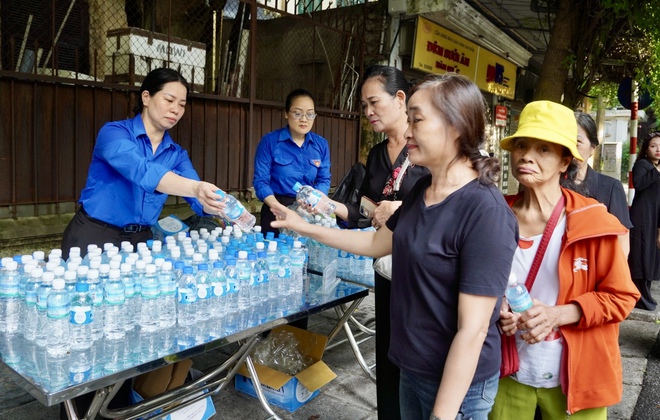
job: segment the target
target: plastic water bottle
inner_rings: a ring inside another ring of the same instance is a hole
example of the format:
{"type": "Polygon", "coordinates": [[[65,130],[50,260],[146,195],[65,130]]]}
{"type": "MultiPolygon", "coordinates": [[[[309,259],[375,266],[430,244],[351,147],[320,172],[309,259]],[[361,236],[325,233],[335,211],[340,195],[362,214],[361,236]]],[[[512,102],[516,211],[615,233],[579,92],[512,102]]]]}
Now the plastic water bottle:
{"type": "Polygon", "coordinates": [[[238,303],[240,288],[238,276],[238,272],[235,259],[231,257],[226,257],[225,275],[227,283],[226,308],[226,320],[225,329],[227,334],[237,331],[239,326],[239,308],[238,303]]]}
{"type": "Polygon", "coordinates": [[[104,312],[103,325],[104,345],[103,370],[107,374],[121,370],[125,367],[127,351],[125,321],[126,317],[125,296],[125,286],[121,278],[121,274],[120,270],[113,269],[109,271],[104,290],[104,312]]]}
{"type": "Polygon", "coordinates": [[[263,247],[263,243],[261,243],[262,247],[258,248],[257,256],[257,260],[255,264],[255,267],[259,274],[258,287],[257,286],[259,300],[257,312],[259,317],[260,322],[264,322],[269,315],[270,310],[269,305],[270,296],[269,292],[270,274],[269,265],[267,259],[267,253],[263,247]]]}
{"type": "Polygon", "coordinates": [[[293,188],[296,193],[296,198],[301,204],[305,204],[313,208],[317,212],[327,218],[331,218],[331,216],[334,212],[336,206],[318,190],[314,189],[312,186],[306,185],[302,185],[296,181],[293,188]]]}
{"type": "MultiPolygon", "coordinates": [[[[43,272],[41,285],[37,288],[37,301],[36,303],[38,311],[38,326],[35,337],[37,366],[39,374],[39,382],[47,384],[48,380],[47,375],[46,352],[48,333],[47,302],[48,295],[52,289],[52,283],[55,277],[54,272],[43,272]]],[[[58,265],[59,271],[62,271],[62,280],[64,267],[58,265]]]]}
{"type": "MultiPolygon", "coordinates": [[[[124,293],[125,297],[124,308],[124,327],[127,343],[135,343],[138,341],[137,336],[136,319],[137,319],[139,304],[139,297],[136,292],[135,283],[135,278],[132,272],[132,267],[130,263],[125,262],[120,265],[121,280],[124,286],[124,293]]],[[[132,345],[127,346],[124,360],[126,365],[132,365],[137,358],[137,354],[139,350],[138,346],[132,345]]]]}
{"type": "Polygon", "coordinates": [[[249,326],[254,326],[258,324],[262,317],[260,313],[260,284],[261,274],[259,269],[256,264],[257,262],[257,255],[251,251],[248,255],[248,260],[250,267],[250,281],[248,286],[249,290],[249,321],[248,319],[249,326]]]}
{"type": "Polygon", "coordinates": [[[210,316],[209,335],[211,340],[213,340],[225,336],[224,318],[226,313],[226,300],[225,302],[227,287],[224,266],[223,262],[219,261],[213,262],[213,267],[210,276],[212,294],[211,301],[210,316]]]}
{"type": "Polygon", "coordinates": [[[244,329],[247,325],[247,315],[250,305],[250,293],[251,271],[251,266],[247,258],[247,251],[239,251],[237,260],[236,261],[236,268],[238,272],[239,291],[238,296],[238,309],[240,313],[239,327],[244,329]]]}
{"type": "Polygon", "coordinates": [[[65,288],[64,280],[58,279],[53,281],[53,286],[47,300],[48,333],[47,342],[47,361],[49,377],[49,390],[53,391],[59,390],[69,385],[69,381],[68,375],[69,371],[68,361],[69,363],[68,353],[70,349],[69,312],[70,312],[69,301],[69,295],[65,288]]]}
{"type": "Polygon", "coordinates": [[[338,250],[338,259],[337,272],[337,276],[346,279],[350,279],[350,264],[352,256],[349,252],[342,250],[338,250]]]}
{"type": "Polygon", "coordinates": [[[212,298],[212,288],[210,274],[208,270],[208,264],[204,263],[200,263],[197,268],[196,281],[197,298],[196,309],[196,327],[195,344],[198,345],[209,341],[209,336],[208,332],[209,326],[212,298]]]}
{"type": "Polygon", "coordinates": [[[88,292],[89,286],[87,283],[80,282],[76,284],[75,292],[70,304],[70,311],[69,318],[71,338],[71,353],[69,369],[69,383],[72,385],[83,383],[91,379],[92,371],[93,357],[92,344],[93,346],[92,331],[92,325],[94,321],[92,308],[93,304],[92,299],[88,292]]]}
{"type": "Polygon", "coordinates": [[[158,348],[160,341],[159,333],[160,329],[160,303],[159,298],[160,294],[159,285],[159,280],[156,275],[156,266],[152,264],[147,264],[144,277],[142,279],[142,283],[140,295],[140,313],[138,318],[139,336],[140,355],[139,362],[143,363],[154,359],[158,357],[158,348]]]}
{"type": "Polygon", "coordinates": [[[291,291],[296,294],[302,294],[304,279],[304,274],[305,254],[300,241],[294,241],[292,249],[289,254],[291,265],[291,291]]]}
{"type": "Polygon", "coordinates": [[[248,212],[242,204],[241,202],[231,195],[221,190],[217,190],[215,193],[221,196],[220,201],[223,201],[226,205],[224,214],[231,222],[236,224],[242,231],[248,231],[255,225],[256,221],[255,216],[248,212]]]}
{"type": "Polygon", "coordinates": [[[43,274],[42,268],[36,268],[31,271],[30,276],[26,284],[22,326],[23,340],[23,369],[26,374],[34,378],[38,378],[36,337],[38,332],[38,317],[39,315],[37,305],[37,290],[41,283],[43,274]]]}
{"type": "Polygon", "coordinates": [[[158,273],[161,308],[159,320],[162,340],[159,346],[159,356],[165,356],[173,353],[176,349],[176,304],[177,296],[176,283],[174,279],[174,275],[171,261],[166,261],[161,268],[160,272],[158,273]]]}
{"type": "Polygon", "coordinates": [[[281,297],[287,296],[291,294],[291,288],[292,270],[290,254],[290,250],[288,246],[285,245],[281,247],[278,274],[278,296],[281,297]]]}
{"type": "Polygon", "coordinates": [[[525,285],[518,283],[516,275],[512,272],[509,276],[507,288],[505,294],[510,307],[513,312],[523,312],[529,309],[533,306],[533,301],[525,285]]]}
{"type": "Polygon", "coordinates": [[[20,322],[22,303],[19,296],[20,278],[21,276],[18,270],[18,265],[16,261],[9,261],[6,266],[6,271],[0,278],[0,354],[7,365],[17,368],[20,364],[22,348],[21,343],[22,340],[20,328],[20,322]]]}
{"type": "Polygon", "coordinates": [[[280,260],[280,256],[277,247],[277,242],[272,241],[268,243],[267,257],[266,258],[268,263],[269,269],[269,298],[272,300],[276,299],[279,295],[279,287],[278,276],[280,260]]]}
{"type": "Polygon", "coordinates": [[[178,327],[177,334],[177,345],[180,351],[194,346],[195,341],[196,308],[197,296],[196,280],[192,266],[184,266],[182,275],[178,281],[177,304],[177,323],[178,327]]]}

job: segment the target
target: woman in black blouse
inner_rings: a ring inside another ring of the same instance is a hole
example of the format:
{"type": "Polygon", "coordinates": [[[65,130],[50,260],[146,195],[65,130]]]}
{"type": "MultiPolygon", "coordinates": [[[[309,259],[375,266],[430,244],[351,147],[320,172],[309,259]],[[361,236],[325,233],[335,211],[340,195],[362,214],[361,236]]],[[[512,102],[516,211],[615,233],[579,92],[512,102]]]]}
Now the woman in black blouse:
{"type": "MultiPolygon", "coordinates": [[[[375,132],[385,133],[386,139],[373,147],[369,152],[366,165],[366,175],[360,190],[360,197],[366,196],[378,205],[373,213],[372,225],[377,228],[383,225],[401,204],[402,200],[420,178],[428,173],[428,169],[410,164],[403,174],[398,191],[395,191],[394,184],[401,171],[407,156],[406,141],[404,134],[408,126],[406,110],[406,101],[409,85],[402,72],[393,67],[376,65],[367,68],[364,73],[360,90],[362,107],[375,132]]],[[[390,281],[375,273],[375,297],[377,330],[376,337],[377,391],[378,419],[400,419],[398,391],[399,383],[399,370],[388,358],[390,335],[390,281]]],[[[349,222],[349,226],[355,226],[360,218],[359,208],[334,201],[336,206],[335,215],[349,222]]]]}
{"type": "MultiPolygon", "coordinates": [[[[575,162],[579,165],[576,177],[576,183],[585,183],[588,195],[606,206],[609,212],[618,218],[621,223],[629,230],[633,226],[630,219],[626,195],[621,182],[616,179],[595,171],[591,168],[587,161],[593,154],[599,143],[596,123],[589,114],[579,111],[574,113],[578,126],[578,151],[584,160],[575,162]]],[[[629,234],[619,236],[619,240],[626,256],[629,252],[629,234]]]]}

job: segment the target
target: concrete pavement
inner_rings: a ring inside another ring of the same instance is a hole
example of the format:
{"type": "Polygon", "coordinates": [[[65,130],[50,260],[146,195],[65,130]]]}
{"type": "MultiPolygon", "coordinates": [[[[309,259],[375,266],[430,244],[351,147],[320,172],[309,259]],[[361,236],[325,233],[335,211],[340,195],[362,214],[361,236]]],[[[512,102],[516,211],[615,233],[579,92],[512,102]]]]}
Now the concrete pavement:
{"type": "MultiPolygon", "coordinates": [[[[348,344],[344,343],[326,351],[324,361],[337,374],[337,378],[322,388],[320,395],[293,413],[273,407],[274,411],[284,420],[364,420],[377,418],[375,386],[357,364],[348,344]]],[[[660,327],[660,313],[636,310],[621,325],[620,344],[623,357],[624,391],[622,402],[609,408],[609,419],[618,420],[631,419],[642,387],[647,366],[647,358],[656,341],[660,327]]],[[[0,375],[0,420],[45,420],[58,419],[59,407],[44,407],[7,378],[0,375]]],[[[217,414],[212,418],[217,420],[254,419],[264,419],[268,417],[256,400],[232,389],[213,397],[217,414]]],[[[309,330],[328,334],[336,318],[333,310],[310,317],[309,330]]],[[[229,349],[213,351],[193,359],[193,367],[203,371],[225,358],[229,349]]],[[[355,317],[365,322],[374,315],[373,297],[369,295],[357,310],[355,317]]],[[[368,340],[360,346],[369,365],[374,363],[373,340],[368,340]]],[[[643,418],[660,419],[660,408],[656,405],[657,413],[644,414],[643,418]]],[[[655,283],[654,295],[660,299],[660,284],[655,283]]],[[[341,331],[334,341],[345,338],[341,331]]]]}

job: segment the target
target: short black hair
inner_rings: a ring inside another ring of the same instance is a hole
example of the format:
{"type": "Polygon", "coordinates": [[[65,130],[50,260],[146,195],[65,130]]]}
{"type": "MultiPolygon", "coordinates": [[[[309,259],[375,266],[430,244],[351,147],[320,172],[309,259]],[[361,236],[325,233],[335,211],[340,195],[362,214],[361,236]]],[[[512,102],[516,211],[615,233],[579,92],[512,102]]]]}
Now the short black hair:
{"type": "Polygon", "coordinates": [[[309,91],[305,89],[300,88],[292,91],[287,95],[285,102],[285,111],[287,112],[289,111],[293,101],[297,98],[300,97],[308,97],[315,103],[314,97],[312,95],[309,91]]]}
{"type": "Polygon", "coordinates": [[[143,110],[142,96],[142,92],[148,91],[151,96],[155,95],[157,92],[161,91],[164,85],[171,82],[179,82],[185,86],[187,95],[189,91],[189,86],[187,81],[178,71],[168,68],[158,68],[151,71],[145,76],[138,94],[136,103],[132,111],[137,115],[141,114],[143,110]]]}
{"type": "Polygon", "coordinates": [[[584,112],[576,111],[574,113],[577,123],[581,128],[585,130],[589,141],[592,147],[598,147],[599,143],[597,132],[597,128],[596,123],[592,117],[592,116],[584,112]]]}
{"type": "Polygon", "coordinates": [[[394,97],[399,90],[403,91],[406,95],[406,99],[410,88],[410,84],[406,79],[403,73],[398,69],[391,66],[377,65],[373,65],[366,68],[362,77],[362,80],[357,91],[359,97],[361,94],[361,90],[367,80],[376,79],[380,81],[385,92],[394,97]]]}

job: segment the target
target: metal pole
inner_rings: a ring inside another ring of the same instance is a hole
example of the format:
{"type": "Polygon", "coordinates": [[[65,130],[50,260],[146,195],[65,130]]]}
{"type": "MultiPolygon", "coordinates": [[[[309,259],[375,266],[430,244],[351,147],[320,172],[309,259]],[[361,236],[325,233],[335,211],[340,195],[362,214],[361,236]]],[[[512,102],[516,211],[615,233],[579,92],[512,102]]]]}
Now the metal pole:
{"type": "Polygon", "coordinates": [[[631,82],[631,100],[630,143],[629,167],[628,178],[629,189],[628,196],[628,206],[632,205],[635,192],[633,183],[632,170],[636,160],[637,146],[638,120],[637,121],[638,105],[638,92],[637,88],[638,86],[634,78],[631,82]]]}

